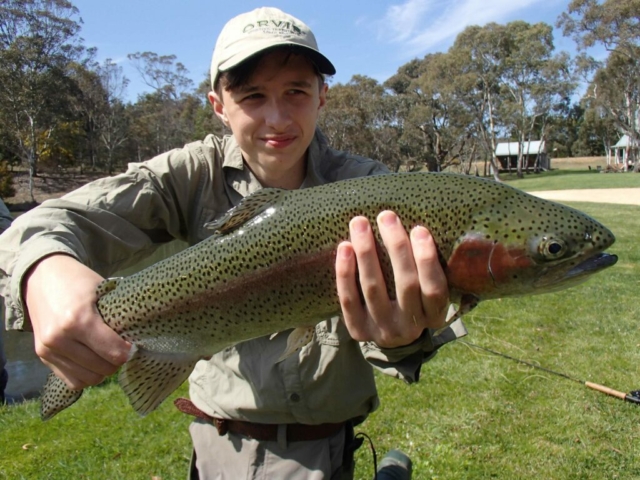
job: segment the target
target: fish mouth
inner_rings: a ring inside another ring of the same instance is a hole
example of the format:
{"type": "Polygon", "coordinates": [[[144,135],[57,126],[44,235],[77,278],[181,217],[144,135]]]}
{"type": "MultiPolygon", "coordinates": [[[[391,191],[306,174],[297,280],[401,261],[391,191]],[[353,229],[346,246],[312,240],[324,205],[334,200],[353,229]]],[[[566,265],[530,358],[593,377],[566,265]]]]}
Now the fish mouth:
{"type": "Polygon", "coordinates": [[[565,278],[569,279],[588,275],[592,274],[616,264],[618,259],[617,255],[605,253],[600,253],[587,259],[574,267],[566,273],[565,278]]]}
{"type": "Polygon", "coordinates": [[[557,271],[555,275],[548,272],[539,278],[535,286],[546,292],[552,292],[582,283],[596,273],[616,264],[618,260],[618,256],[614,254],[610,254],[602,252],[587,258],[581,262],[567,270],[557,271]]]}

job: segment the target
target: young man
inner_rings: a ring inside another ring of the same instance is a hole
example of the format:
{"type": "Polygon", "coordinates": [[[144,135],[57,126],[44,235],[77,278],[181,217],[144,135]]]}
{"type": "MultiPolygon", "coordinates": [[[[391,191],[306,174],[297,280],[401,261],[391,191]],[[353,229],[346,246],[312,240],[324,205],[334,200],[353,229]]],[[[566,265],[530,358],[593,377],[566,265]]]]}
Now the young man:
{"type": "MultiPolygon", "coordinates": [[[[125,174],[97,181],[58,200],[49,201],[18,219],[0,242],[0,269],[7,274],[4,293],[19,318],[13,326],[34,329],[37,355],[73,389],[97,384],[126,361],[130,346],[103,323],[96,309],[96,286],[107,276],[149,254],[162,243],[178,237],[193,244],[209,235],[204,225],[221,216],[246,196],[263,187],[305,188],[347,178],[385,173],[385,167],[374,161],[332,150],[316,127],[318,115],[326,101],[327,88],[323,75],[336,73],[332,63],[319,52],[313,34],[303,22],[274,8],[261,8],[234,18],[224,27],[215,46],[211,69],[212,91],[208,94],[215,113],[233,133],[221,139],[213,136],[138,164],[131,164],[125,174]]],[[[343,311],[343,319],[328,319],[317,326],[313,342],[283,362],[277,362],[287,335],[259,338],[230,348],[197,365],[190,379],[191,410],[200,416],[190,427],[194,445],[193,478],[341,478],[351,421],[364,419],[378,404],[371,364],[408,381],[417,381],[421,363],[438,348],[428,329],[442,326],[449,301],[447,286],[430,233],[420,226],[407,235],[394,212],[382,212],[377,221],[386,247],[390,252],[397,289],[397,301],[389,299],[382,277],[371,227],[366,218],[354,218],[350,224],[350,239],[339,246],[336,261],[337,288],[343,311]],[[361,302],[356,274],[365,296],[361,302]]]]}

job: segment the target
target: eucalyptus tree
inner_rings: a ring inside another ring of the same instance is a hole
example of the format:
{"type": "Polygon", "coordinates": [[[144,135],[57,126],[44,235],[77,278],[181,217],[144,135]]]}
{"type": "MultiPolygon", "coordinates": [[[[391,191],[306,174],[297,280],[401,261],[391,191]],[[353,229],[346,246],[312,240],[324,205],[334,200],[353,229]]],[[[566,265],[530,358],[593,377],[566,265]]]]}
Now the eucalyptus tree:
{"type": "MultiPolygon", "coordinates": [[[[594,106],[604,109],[612,119],[620,133],[627,134],[631,140],[631,144],[640,145],[640,0],[571,0],[568,11],[559,16],[558,25],[566,36],[570,36],[575,40],[580,51],[579,63],[585,73],[595,72],[585,95],[594,106]],[[595,46],[602,46],[609,54],[605,60],[598,60],[587,53],[595,46]]],[[[640,161],[636,161],[635,171],[640,171],[640,161]]],[[[635,155],[633,148],[629,153],[635,155]]]]}
{"type": "Polygon", "coordinates": [[[553,54],[554,50],[552,27],[544,23],[530,24],[521,20],[508,23],[502,32],[501,53],[502,69],[500,77],[501,100],[500,114],[504,127],[510,129],[520,144],[517,167],[517,176],[522,177],[527,155],[524,148],[533,140],[545,140],[547,135],[548,121],[556,110],[562,107],[564,99],[570,97],[576,86],[571,71],[568,53],[553,54]]]}
{"type": "Polygon", "coordinates": [[[183,116],[183,109],[191,107],[193,82],[188,76],[188,70],[177,60],[175,55],[161,55],[151,52],[138,52],[128,55],[129,60],[133,63],[145,84],[151,88],[152,92],[143,94],[138,98],[139,110],[135,116],[136,121],[143,122],[137,130],[146,137],[145,143],[151,154],[156,154],[178,146],[193,138],[194,122],[191,116],[183,116]]]}
{"type": "Polygon", "coordinates": [[[320,128],[330,140],[332,146],[337,149],[376,159],[386,164],[391,169],[397,171],[400,166],[401,156],[399,150],[399,127],[396,111],[395,99],[376,80],[366,76],[354,75],[348,83],[332,85],[328,92],[327,103],[323,109],[319,121],[320,128]]]}
{"type": "Polygon", "coordinates": [[[124,144],[129,135],[129,120],[125,112],[124,96],[129,80],[124,76],[122,67],[110,59],[106,59],[103,64],[97,67],[97,73],[101,81],[104,93],[104,107],[98,117],[98,122],[100,138],[107,153],[107,169],[109,174],[113,174],[115,151],[124,144]]]}
{"type": "Polygon", "coordinates": [[[0,5],[0,125],[9,140],[8,145],[16,156],[29,166],[29,189],[33,200],[33,177],[37,175],[38,160],[42,152],[48,148],[57,126],[73,117],[72,97],[78,94],[78,88],[71,71],[72,66],[83,61],[85,51],[78,36],[80,24],[79,12],[68,0],[4,0],[0,5]]]}
{"type": "Polygon", "coordinates": [[[439,171],[458,164],[474,156],[475,146],[475,132],[472,126],[473,119],[464,105],[463,98],[466,89],[461,88],[459,59],[444,53],[428,54],[421,60],[414,60],[400,67],[397,73],[384,84],[399,98],[400,106],[398,115],[402,123],[402,132],[401,141],[406,154],[410,159],[426,166],[429,171],[439,171]]]}
{"type": "MultiPolygon", "coordinates": [[[[464,103],[473,119],[473,124],[484,151],[484,158],[489,160],[495,181],[500,181],[499,174],[500,167],[495,154],[501,127],[498,116],[501,98],[500,93],[500,81],[503,69],[502,52],[503,34],[504,26],[494,23],[490,23],[482,27],[478,26],[469,26],[457,36],[453,46],[449,49],[448,53],[458,65],[460,70],[456,80],[461,86],[461,90],[466,93],[463,97],[464,103]]],[[[484,166],[484,175],[488,174],[486,160],[484,166]]]]}

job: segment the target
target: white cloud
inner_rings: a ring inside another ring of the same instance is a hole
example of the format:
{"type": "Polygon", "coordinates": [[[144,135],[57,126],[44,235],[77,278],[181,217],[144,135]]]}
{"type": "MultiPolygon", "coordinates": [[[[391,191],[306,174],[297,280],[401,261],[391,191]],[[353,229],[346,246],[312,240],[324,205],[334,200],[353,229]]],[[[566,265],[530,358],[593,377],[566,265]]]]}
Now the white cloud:
{"type": "Polygon", "coordinates": [[[388,8],[384,17],[377,23],[380,38],[400,44],[407,55],[415,55],[424,53],[441,43],[453,40],[466,27],[470,25],[483,25],[490,22],[501,22],[513,16],[517,11],[526,9],[537,3],[549,3],[544,0],[433,0],[407,0],[403,3],[388,8]]]}

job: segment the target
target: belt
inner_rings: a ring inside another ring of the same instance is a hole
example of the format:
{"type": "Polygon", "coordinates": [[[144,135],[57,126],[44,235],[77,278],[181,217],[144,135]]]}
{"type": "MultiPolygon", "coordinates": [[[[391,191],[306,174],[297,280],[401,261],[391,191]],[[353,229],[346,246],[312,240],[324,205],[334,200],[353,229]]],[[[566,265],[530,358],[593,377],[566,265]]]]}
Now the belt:
{"type": "MultiPolygon", "coordinates": [[[[205,420],[213,424],[221,437],[229,432],[245,436],[260,441],[278,441],[278,432],[280,425],[276,424],[264,424],[234,420],[216,418],[210,416],[195,406],[189,399],[183,398],[178,398],[173,402],[179,411],[205,420]]],[[[337,433],[344,427],[345,422],[339,423],[326,423],[314,425],[308,425],[296,423],[289,424],[285,424],[286,432],[286,440],[289,442],[310,441],[324,439],[337,433]]]]}

